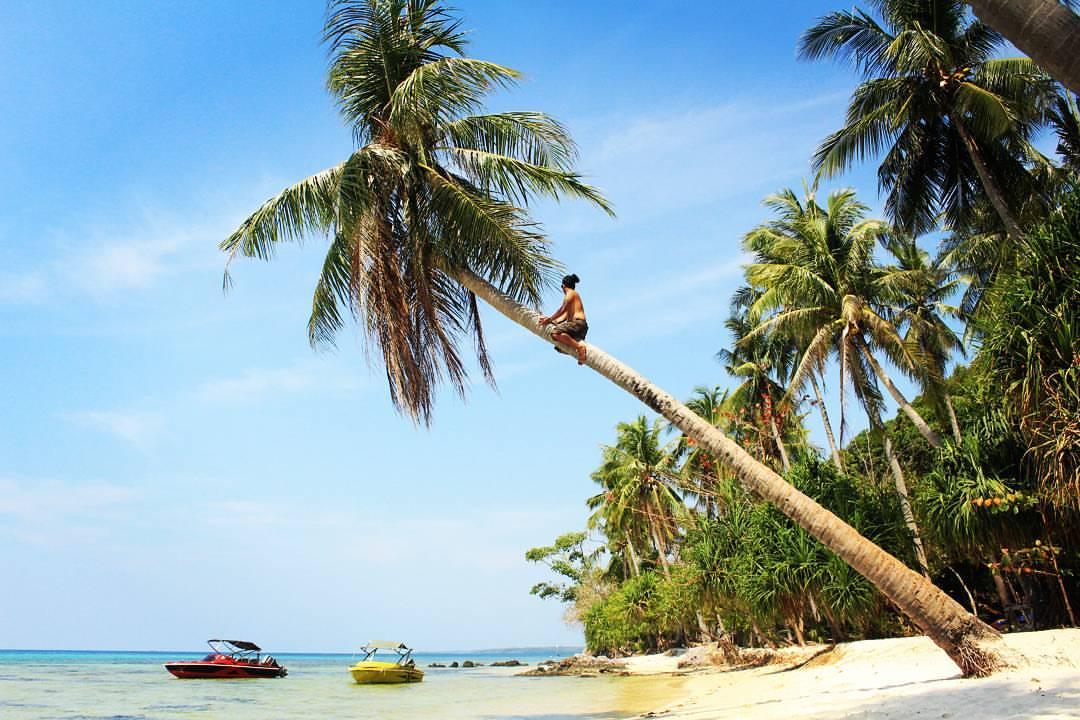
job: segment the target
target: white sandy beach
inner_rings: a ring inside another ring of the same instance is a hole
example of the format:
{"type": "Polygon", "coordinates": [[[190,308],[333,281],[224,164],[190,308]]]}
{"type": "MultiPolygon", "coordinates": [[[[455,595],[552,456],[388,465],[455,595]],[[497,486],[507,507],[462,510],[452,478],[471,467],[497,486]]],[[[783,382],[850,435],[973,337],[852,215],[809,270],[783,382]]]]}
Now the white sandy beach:
{"type": "MultiPolygon", "coordinates": [[[[1080,716],[1080,628],[1008,635],[1005,641],[1032,660],[1029,665],[1004,671],[983,679],[962,679],[951,660],[926,637],[864,641],[844,644],[792,671],[776,665],[737,671],[696,673],[687,678],[687,698],[642,717],[663,717],[672,720],[826,718],[975,718],[982,720],[1071,718],[1080,716]]],[[[660,655],[630,659],[627,667],[635,674],[675,673],[680,658],[660,655]]]]}

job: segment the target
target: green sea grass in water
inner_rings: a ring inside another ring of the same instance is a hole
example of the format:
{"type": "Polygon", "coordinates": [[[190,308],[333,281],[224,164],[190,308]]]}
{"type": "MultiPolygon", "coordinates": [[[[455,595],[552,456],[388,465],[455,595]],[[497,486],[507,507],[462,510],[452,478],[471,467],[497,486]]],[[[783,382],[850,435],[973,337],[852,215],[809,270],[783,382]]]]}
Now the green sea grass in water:
{"type": "Polygon", "coordinates": [[[9,720],[168,720],[186,718],[245,720],[368,718],[383,720],[528,718],[534,720],[613,720],[631,717],[666,704],[680,697],[683,678],[667,677],[528,678],[515,676],[522,668],[439,669],[427,667],[429,663],[471,660],[484,663],[515,658],[532,665],[555,655],[487,653],[417,654],[417,662],[427,673],[422,684],[366,686],[356,685],[346,671],[353,659],[350,655],[275,654],[290,671],[287,678],[268,680],[178,680],[162,669],[163,661],[200,658],[201,653],[116,653],[0,651],[0,719],[9,720]]]}

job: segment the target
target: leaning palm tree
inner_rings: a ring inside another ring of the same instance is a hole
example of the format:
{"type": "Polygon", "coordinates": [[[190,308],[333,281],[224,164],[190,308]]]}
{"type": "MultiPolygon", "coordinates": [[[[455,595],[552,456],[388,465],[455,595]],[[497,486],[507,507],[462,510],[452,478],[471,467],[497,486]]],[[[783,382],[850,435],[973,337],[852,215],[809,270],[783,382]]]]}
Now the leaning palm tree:
{"type": "Polygon", "coordinates": [[[1076,93],[1080,93],[1080,54],[1076,50],[1080,45],[1080,17],[1069,9],[1077,3],[1073,0],[966,0],[973,8],[980,20],[993,27],[1007,38],[1018,48],[1030,56],[1053,76],[1076,93]]]}
{"type": "MultiPolygon", "coordinates": [[[[543,237],[523,207],[535,195],[579,196],[607,208],[601,196],[572,172],[573,146],[561,126],[539,113],[478,114],[485,93],[515,80],[515,71],[462,56],[465,43],[458,25],[435,0],[337,0],[332,3],[325,33],[332,52],[329,85],[359,146],[344,162],[306,179],[266,202],[221,246],[228,255],[269,259],[279,243],[315,236],[329,237],[327,257],[317,283],[309,330],[314,342],[330,341],[351,313],[360,321],[384,358],[392,399],[416,418],[429,420],[434,383],[445,380],[460,388],[465,375],[457,344],[470,331],[477,342],[482,367],[487,367],[474,297],[550,343],[550,328],[539,325],[539,313],[521,302],[536,302],[554,265],[543,237]]],[[[965,674],[987,674],[1008,661],[1000,636],[945,594],[754,459],[728,437],[638,373],[590,343],[586,365],[632,394],[722,460],[749,490],[778,507],[868,579],[956,662],[965,674]]]]}
{"type": "Polygon", "coordinates": [[[906,414],[934,447],[941,445],[938,436],[901,394],[874,355],[883,351],[899,367],[917,375],[922,369],[893,325],[878,312],[881,274],[873,262],[872,253],[877,241],[888,233],[888,226],[879,221],[863,219],[868,208],[856,200],[852,190],[831,192],[824,209],[811,196],[802,203],[789,188],[764,201],[779,217],[752,230],[745,238],[744,248],[754,253],[756,262],[746,267],[746,276],[758,297],[748,311],[756,327],[739,340],[746,345],[768,334],[808,339],[790,383],[790,392],[798,390],[812,373],[819,371],[831,353],[839,357],[841,397],[841,437],[844,425],[843,388],[850,383],[874,430],[880,433],[921,570],[929,572],[921,537],[910,503],[906,481],[881,417],[881,399],[875,376],[888,387],[906,414]]]}
{"type": "Polygon", "coordinates": [[[333,1],[324,34],[333,55],[327,83],[359,147],[344,162],[313,175],[270,199],[221,244],[231,259],[238,255],[270,258],[277,244],[311,232],[329,235],[331,242],[313,298],[308,334],[312,345],[331,343],[350,312],[359,319],[383,358],[393,403],[421,421],[430,421],[433,392],[441,380],[463,392],[467,372],[458,348],[461,335],[472,334],[481,369],[492,378],[475,295],[453,277],[455,272],[466,268],[520,301],[536,303],[557,264],[551,259],[544,236],[522,208],[532,194],[581,197],[610,210],[601,195],[571,170],[576,151],[563,126],[544,114],[524,112],[478,114],[483,95],[514,82],[520,74],[509,68],[464,56],[465,39],[458,22],[430,0],[333,1]]]}
{"type": "Polygon", "coordinates": [[[991,202],[1008,236],[1021,236],[1016,204],[1035,193],[1036,185],[1025,164],[1041,157],[1028,143],[1055,94],[1052,82],[1027,58],[993,58],[1004,42],[997,32],[978,21],[971,22],[961,0],[872,0],[882,21],[857,8],[826,15],[804,34],[799,47],[803,58],[831,57],[852,62],[865,78],[852,94],[845,125],[825,140],[815,155],[815,166],[827,175],[842,171],[855,161],[884,154],[878,173],[880,186],[888,191],[886,209],[895,223],[914,236],[931,230],[943,214],[949,227],[957,227],[977,200],[979,186],[991,202]]]}

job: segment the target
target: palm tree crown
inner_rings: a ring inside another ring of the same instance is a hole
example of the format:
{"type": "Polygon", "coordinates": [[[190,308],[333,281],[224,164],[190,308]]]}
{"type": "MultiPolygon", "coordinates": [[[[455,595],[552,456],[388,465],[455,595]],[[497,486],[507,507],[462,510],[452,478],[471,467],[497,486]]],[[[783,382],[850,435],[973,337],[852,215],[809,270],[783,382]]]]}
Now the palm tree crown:
{"type": "Polygon", "coordinates": [[[462,336],[473,336],[480,369],[492,380],[475,296],[454,279],[457,271],[470,271],[519,301],[535,304],[557,268],[540,229],[524,209],[533,195],[582,197],[611,212],[603,197],[572,170],[577,150],[562,125],[545,115],[531,112],[480,113],[483,97],[492,90],[513,84],[520,75],[510,68],[464,56],[465,40],[459,24],[434,0],[333,0],[324,31],[331,53],[328,86],[359,147],[341,163],[307,178],[267,201],[220,245],[231,259],[238,255],[269,259],[277,243],[322,234],[331,241],[315,290],[308,334],[312,345],[332,343],[349,313],[359,320],[384,360],[392,401],[416,419],[429,422],[435,388],[444,380],[463,393],[467,372],[458,348],[462,336]]]}
{"type": "Polygon", "coordinates": [[[836,352],[841,364],[841,390],[849,380],[861,401],[877,412],[880,400],[872,374],[856,344],[856,338],[875,334],[897,354],[899,339],[878,314],[870,301],[875,297],[873,251],[878,239],[888,231],[885,222],[864,219],[868,208],[857,200],[852,190],[833,191],[823,208],[815,201],[813,188],[804,203],[788,188],[766,199],[765,203],[778,217],[754,229],[745,238],[744,247],[755,254],[755,262],[747,267],[746,276],[758,295],[748,313],[758,326],[740,340],[745,344],[768,332],[795,339],[801,346],[801,358],[788,386],[791,394],[801,390],[811,374],[821,372],[829,355],[836,352]]]}
{"type": "Polygon", "coordinates": [[[854,161],[884,154],[878,176],[881,187],[887,190],[886,210],[896,224],[916,236],[933,228],[942,214],[948,227],[957,227],[983,196],[978,194],[981,185],[1009,234],[1020,234],[1015,215],[1019,200],[1034,193],[1034,185],[1025,163],[1042,157],[1027,143],[1055,96],[1053,84],[1028,58],[994,58],[1004,43],[999,33],[972,18],[961,0],[871,0],[882,21],[859,9],[828,14],[804,34],[799,48],[803,58],[831,57],[852,62],[864,77],[851,98],[844,127],[827,138],[816,153],[815,164],[825,175],[842,171],[854,161]]]}
{"type": "Polygon", "coordinates": [[[639,416],[634,422],[618,424],[616,444],[603,448],[603,463],[591,476],[604,490],[588,500],[588,506],[595,511],[590,521],[591,526],[603,526],[609,537],[623,539],[628,543],[630,552],[652,545],[663,568],[667,566],[667,553],[679,531],[680,521],[686,511],[679,490],[682,480],[676,468],[677,455],[660,443],[663,421],[657,420],[650,424],[644,416],[639,416]]]}

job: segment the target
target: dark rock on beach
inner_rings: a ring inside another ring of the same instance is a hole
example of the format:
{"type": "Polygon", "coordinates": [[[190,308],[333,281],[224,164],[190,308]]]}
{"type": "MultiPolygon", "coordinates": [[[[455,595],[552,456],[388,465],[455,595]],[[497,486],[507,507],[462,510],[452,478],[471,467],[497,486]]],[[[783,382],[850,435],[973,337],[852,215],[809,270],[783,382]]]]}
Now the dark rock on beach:
{"type": "Polygon", "coordinates": [[[520,674],[524,676],[566,676],[593,677],[603,674],[629,675],[626,664],[620,661],[601,656],[592,656],[580,654],[557,661],[547,661],[528,671],[520,674]]]}
{"type": "Polygon", "coordinates": [[[449,667],[452,668],[457,668],[459,667],[459,663],[456,661],[454,661],[450,663],[449,667]]]}
{"type": "Polygon", "coordinates": [[[447,666],[446,665],[439,663],[431,663],[427,666],[429,667],[436,668],[444,668],[447,666]]]}
{"type": "Polygon", "coordinates": [[[515,659],[504,661],[499,661],[491,663],[491,667],[518,667],[527,665],[527,663],[523,663],[515,659]]]}

